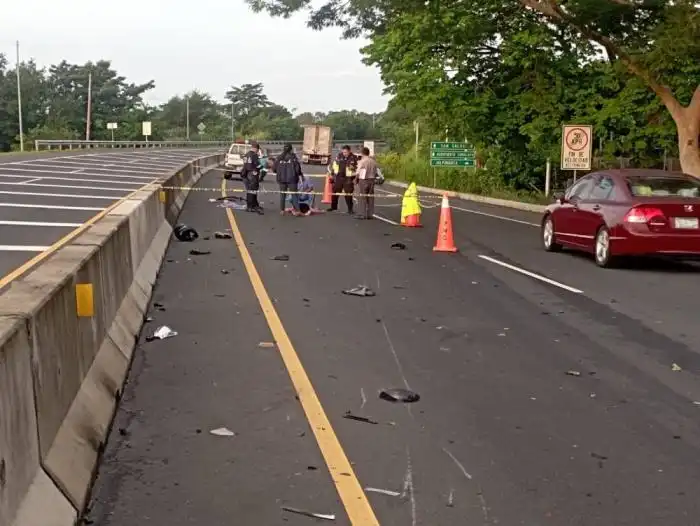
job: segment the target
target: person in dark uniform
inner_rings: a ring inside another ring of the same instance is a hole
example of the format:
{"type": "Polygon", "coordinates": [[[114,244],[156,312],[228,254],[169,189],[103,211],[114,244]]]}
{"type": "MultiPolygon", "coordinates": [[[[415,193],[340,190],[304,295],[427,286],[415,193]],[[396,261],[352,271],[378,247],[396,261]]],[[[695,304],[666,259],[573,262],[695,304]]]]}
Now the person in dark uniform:
{"type": "Polygon", "coordinates": [[[292,214],[296,216],[300,215],[298,188],[299,182],[304,179],[300,164],[291,144],[288,143],[284,145],[283,153],[275,160],[275,170],[280,192],[280,212],[283,216],[285,213],[287,196],[290,195],[292,206],[292,214]]]}
{"type": "Polygon", "coordinates": [[[355,155],[351,151],[350,146],[345,145],[336,159],[332,166],[333,194],[331,200],[331,207],[327,210],[335,212],[338,208],[339,193],[345,192],[345,198],[348,214],[352,215],[354,207],[353,199],[354,185],[354,180],[357,167],[357,160],[355,155]]]}
{"type": "Polygon", "coordinates": [[[258,142],[252,142],[250,151],[246,155],[241,175],[246,191],[246,199],[247,211],[261,214],[264,212],[259,203],[257,193],[260,186],[260,159],[259,154],[260,148],[258,142]]]}

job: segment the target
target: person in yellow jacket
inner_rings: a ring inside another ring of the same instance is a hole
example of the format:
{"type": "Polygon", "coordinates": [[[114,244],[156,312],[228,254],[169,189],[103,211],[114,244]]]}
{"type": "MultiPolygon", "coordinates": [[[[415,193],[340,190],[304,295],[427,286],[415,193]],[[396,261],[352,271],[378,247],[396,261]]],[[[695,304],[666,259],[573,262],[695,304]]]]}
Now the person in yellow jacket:
{"type": "Polygon", "coordinates": [[[357,168],[357,158],[351,151],[349,146],[345,145],[333,163],[331,169],[331,177],[333,185],[333,194],[331,200],[331,205],[328,211],[336,211],[338,208],[339,194],[344,191],[347,208],[347,213],[352,215],[354,211],[353,192],[354,194],[354,181],[357,168]]]}

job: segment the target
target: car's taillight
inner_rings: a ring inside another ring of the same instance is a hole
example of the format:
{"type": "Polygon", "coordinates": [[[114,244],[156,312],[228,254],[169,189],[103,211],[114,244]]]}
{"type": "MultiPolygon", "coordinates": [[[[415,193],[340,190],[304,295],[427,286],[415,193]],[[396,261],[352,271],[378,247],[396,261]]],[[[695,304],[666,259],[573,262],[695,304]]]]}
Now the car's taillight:
{"type": "Polygon", "coordinates": [[[667,224],[668,220],[662,210],[656,207],[648,206],[640,206],[631,209],[625,216],[625,222],[637,224],[646,224],[654,226],[662,226],[667,224]]]}

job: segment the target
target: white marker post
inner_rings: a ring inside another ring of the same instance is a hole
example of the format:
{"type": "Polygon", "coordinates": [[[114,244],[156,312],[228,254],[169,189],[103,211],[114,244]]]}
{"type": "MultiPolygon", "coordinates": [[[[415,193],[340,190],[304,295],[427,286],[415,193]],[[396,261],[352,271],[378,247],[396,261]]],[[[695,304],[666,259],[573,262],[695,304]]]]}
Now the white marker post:
{"type": "Polygon", "coordinates": [[[142,122],[142,133],[145,138],[146,143],[148,143],[148,139],[152,134],[152,123],[149,121],[144,121],[146,122],[142,122]]]}
{"type": "MultiPolygon", "coordinates": [[[[115,130],[117,129],[118,125],[117,123],[111,122],[107,124],[107,129],[112,131],[111,132],[111,140],[113,144],[115,141],[115,130]]],[[[114,144],[112,146],[114,149],[114,144]]]]}

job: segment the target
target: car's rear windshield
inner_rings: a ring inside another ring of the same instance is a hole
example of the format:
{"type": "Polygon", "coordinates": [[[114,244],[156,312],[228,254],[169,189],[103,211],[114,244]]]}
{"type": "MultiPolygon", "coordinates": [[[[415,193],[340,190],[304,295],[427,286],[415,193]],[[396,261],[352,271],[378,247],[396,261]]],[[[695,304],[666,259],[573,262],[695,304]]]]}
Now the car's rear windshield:
{"type": "Polygon", "coordinates": [[[682,197],[695,198],[700,197],[700,180],[689,177],[640,176],[642,177],[631,177],[626,180],[633,196],[638,197],[682,197]]]}
{"type": "Polygon", "coordinates": [[[229,150],[229,153],[232,154],[244,155],[246,153],[248,146],[244,144],[232,144],[229,150]]]}

